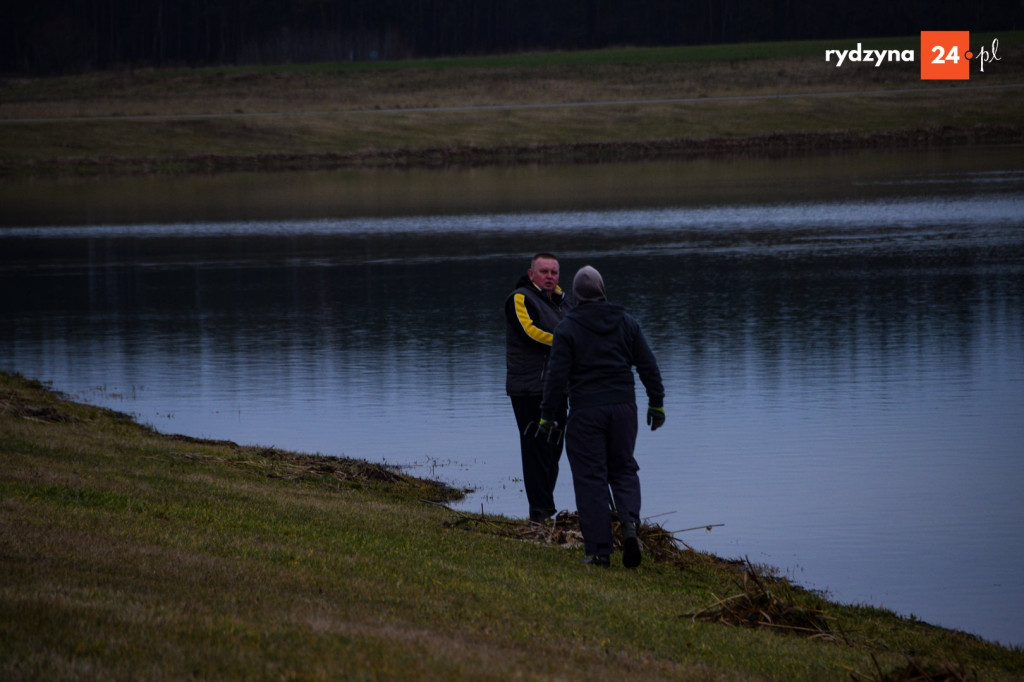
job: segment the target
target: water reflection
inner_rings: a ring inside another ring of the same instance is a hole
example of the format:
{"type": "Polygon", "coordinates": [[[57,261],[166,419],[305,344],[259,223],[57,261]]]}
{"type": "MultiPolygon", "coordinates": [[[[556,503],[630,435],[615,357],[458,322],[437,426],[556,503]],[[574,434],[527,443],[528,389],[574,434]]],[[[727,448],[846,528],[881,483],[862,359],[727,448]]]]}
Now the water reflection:
{"type": "MultiPolygon", "coordinates": [[[[641,319],[665,373],[669,422],[658,434],[642,433],[638,444],[645,512],[671,529],[725,523],[713,532],[684,538],[699,549],[780,565],[803,584],[1009,642],[1024,642],[1012,605],[1024,599],[1024,559],[1020,557],[1024,421],[1024,177],[1012,169],[983,180],[990,189],[955,192],[921,195],[922,182],[902,173],[857,183],[858,198],[737,204],[382,218],[0,229],[0,367],[45,380],[81,398],[135,413],[161,430],[399,463],[477,490],[462,506],[520,517],[525,513],[514,424],[504,386],[501,302],[538,244],[559,252],[566,273],[588,262],[603,270],[611,298],[625,303],[641,319]],[[910,195],[890,194],[892,186],[913,187],[910,195]]],[[[555,493],[560,506],[572,505],[568,475],[555,493]]]]}

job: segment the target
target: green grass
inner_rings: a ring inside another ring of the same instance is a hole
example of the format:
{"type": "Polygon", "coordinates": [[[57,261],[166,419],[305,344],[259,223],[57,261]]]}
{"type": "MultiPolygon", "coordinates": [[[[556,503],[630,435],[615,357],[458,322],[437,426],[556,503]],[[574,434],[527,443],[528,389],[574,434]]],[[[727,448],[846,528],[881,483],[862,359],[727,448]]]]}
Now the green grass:
{"type": "Polygon", "coordinates": [[[1019,680],[1024,673],[1024,653],[868,607],[840,606],[772,580],[770,589],[796,608],[811,609],[828,617],[833,636],[815,639],[763,628],[745,628],[684,617],[740,590],[736,564],[690,551],[653,555],[638,569],[589,570],[578,563],[579,551],[537,541],[523,521],[455,513],[440,503],[456,491],[369,464],[160,434],[117,413],[68,401],[17,375],[0,374],[0,670],[2,680],[133,679],[458,679],[847,680],[854,671],[872,678],[876,660],[883,671],[900,669],[910,659],[934,672],[950,670],[988,680],[1019,680]]]}
{"type": "MultiPolygon", "coordinates": [[[[859,41],[817,41],[669,48],[643,48],[390,62],[100,72],[71,77],[5,80],[0,86],[0,176],[76,172],[172,172],[238,167],[272,170],[336,165],[423,164],[439,152],[457,151],[461,158],[487,162],[534,161],[529,149],[547,144],[546,161],[580,161],[579,145],[607,145],[599,157],[643,158],[643,145],[742,139],[766,135],[839,134],[847,137],[924,130],[970,130],[979,125],[1004,130],[1000,141],[1020,141],[1024,118],[1019,102],[1024,82],[1024,33],[999,34],[1001,60],[968,82],[922,82],[917,64],[852,64],[839,68],[824,61],[824,49],[849,48],[859,41]]],[[[866,48],[916,48],[918,37],[862,40],[866,48]]]]}

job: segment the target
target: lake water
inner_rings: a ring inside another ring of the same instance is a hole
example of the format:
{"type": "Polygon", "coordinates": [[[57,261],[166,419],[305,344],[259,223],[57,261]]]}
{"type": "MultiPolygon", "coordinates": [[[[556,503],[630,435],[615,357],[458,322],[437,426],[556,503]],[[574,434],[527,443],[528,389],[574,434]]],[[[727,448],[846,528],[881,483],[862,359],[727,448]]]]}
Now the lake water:
{"type": "MultiPolygon", "coordinates": [[[[565,286],[577,268],[590,263],[604,274],[610,299],[625,304],[641,322],[662,366],[667,392],[667,425],[638,439],[645,515],[696,549],[776,566],[799,583],[846,602],[871,604],[1010,644],[1024,645],[1024,523],[1024,155],[1020,147],[845,155],[781,160],[704,161],[573,167],[38,181],[0,182],[0,366],[44,381],[78,399],[125,411],[163,431],[385,462],[475,490],[456,508],[524,517],[515,423],[504,389],[502,301],[537,249],[559,253],[565,286]]],[[[555,499],[563,509],[575,508],[566,461],[555,499]]]]}

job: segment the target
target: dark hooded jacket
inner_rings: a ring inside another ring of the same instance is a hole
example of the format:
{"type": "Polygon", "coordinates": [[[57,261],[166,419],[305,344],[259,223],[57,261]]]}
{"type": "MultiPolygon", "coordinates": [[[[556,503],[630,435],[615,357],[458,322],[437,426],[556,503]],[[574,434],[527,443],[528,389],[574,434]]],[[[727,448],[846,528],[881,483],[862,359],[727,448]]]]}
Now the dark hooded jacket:
{"type": "Polygon", "coordinates": [[[553,419],[558,402],[567,386],[571,409],[601,405],[636,402],[632,366],[636,368],[647,394],[650,406],[663,407],[664,387],[656,360],[637,321],[622,306],[603,300],[580,302],[556,328],[548,363],[543,399],[541,404],[542,414],[546,419],[553,419]]]}

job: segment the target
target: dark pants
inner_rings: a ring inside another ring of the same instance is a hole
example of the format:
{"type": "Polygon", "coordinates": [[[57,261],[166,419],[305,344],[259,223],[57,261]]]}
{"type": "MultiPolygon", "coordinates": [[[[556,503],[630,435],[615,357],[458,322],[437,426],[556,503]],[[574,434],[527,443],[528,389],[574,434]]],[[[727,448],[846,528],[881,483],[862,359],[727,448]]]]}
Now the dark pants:
{"type": "MultiPolygon", "coordinates": [[[[524,484],[531,520],[541,521],[554,515],[557,511],[554,501],[554,489],[556,485],[562,448],[561,440],[552,439],[550,443],[545,437],[535,437],[532,433],[524,435],[524,431],[531,422],[534,430],[541,418],[540,405],[541,395],[532,396],[510,396],[519,432],[524,484]]],[[[564,400],[556,419],[559,423],[559,429],[565,426],[567,405],[564,400]]]]}
{"type": "Polygon", "coordinates": [[[639,523],[641,500],[640,480],[637,474],[639,467],[634,457],[634,449],[638,431],[637,409],[633,402],[572,409],[569,415],[566,434],[566,450],[572,472],[577,506],[586,555],[611,555],[613,546],[611,526],[610,486],[620,521],[639,523]]]}

